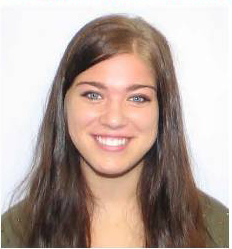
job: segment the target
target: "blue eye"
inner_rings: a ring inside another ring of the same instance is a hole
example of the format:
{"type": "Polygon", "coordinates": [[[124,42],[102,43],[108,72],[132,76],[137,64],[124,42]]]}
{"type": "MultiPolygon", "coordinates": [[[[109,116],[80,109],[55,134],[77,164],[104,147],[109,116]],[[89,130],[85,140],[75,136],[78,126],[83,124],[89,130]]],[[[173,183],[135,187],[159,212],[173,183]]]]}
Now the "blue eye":
{"type": "Polygon", "coordinates": [[[94,101],[98,100],[102,98],[101,95],[95,92],[86,92],[81,95],[82,96],[83,96],[89,99],[94,101]]]}
{"type": "Polygon", "coordinates": [[[143,103],[149,101],[149,99],[148,98],[144,96],[137,95],[135,96],[134,96],[130,99],[133,99],[134,103],[135,102],[143,103]]]}

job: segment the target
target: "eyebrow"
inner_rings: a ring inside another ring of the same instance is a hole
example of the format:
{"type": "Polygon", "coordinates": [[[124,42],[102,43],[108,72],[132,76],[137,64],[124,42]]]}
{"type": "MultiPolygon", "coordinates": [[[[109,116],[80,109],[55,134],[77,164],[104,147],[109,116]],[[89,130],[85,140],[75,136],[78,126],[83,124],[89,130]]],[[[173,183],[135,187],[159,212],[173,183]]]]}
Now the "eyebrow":
{"type": "MultiPolygon", "coordinates": [[[[86,85],[90,85],[96,87],[100,89],[107,90],[107,87],[103,84],[99,82],[91,81],[81,81],[83,82],[78,82],[77,81],[76,86],[86,85]]],[[[126,88],[126,91],[131,91],[143,88],[149,88],[155,91],[156,92],[157,90],[155,86],[139,84],[134,84],[126,88]]]]}

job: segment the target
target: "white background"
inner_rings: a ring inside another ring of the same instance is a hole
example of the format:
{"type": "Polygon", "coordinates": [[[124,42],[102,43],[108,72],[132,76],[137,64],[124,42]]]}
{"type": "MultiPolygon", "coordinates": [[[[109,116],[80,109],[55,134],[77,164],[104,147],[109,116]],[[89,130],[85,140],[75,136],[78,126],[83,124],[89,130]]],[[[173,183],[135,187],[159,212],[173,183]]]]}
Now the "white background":
{"type": "Polygon", "coordinates": [[[191,152],[192,168],[198,187],[229,207],[229,141],[228,137],[229,131],[228,103],[229,99],[228,46],[228,9],[226,4],[206,4],[210,1],[187,1],[181,4],[172,4],[165,1],[143,0],[114,1],[90,0],[84,2],[63,0],[43,1],[32,1],[9,1],[1,6],[1,139],[1,186],[2,212],[6,211],[11,193],[28,170],[38,129],[42,116],[48,91],[63,53],[72,36],[86,23],[94,18],[104,14],[117,13],[127,13],[141,16],[160,30],[167,38],[170,43],[173,54],[183,104],[184,118],[189,145],[191,152]]]}

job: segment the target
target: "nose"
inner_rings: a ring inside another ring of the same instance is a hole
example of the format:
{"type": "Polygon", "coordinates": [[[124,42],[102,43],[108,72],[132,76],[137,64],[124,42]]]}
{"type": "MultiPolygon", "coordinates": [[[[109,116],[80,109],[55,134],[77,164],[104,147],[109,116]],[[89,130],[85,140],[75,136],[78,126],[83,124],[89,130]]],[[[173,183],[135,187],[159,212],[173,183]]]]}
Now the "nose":
{"type": "Polygon", "coordinates": [[[116,129],[124,127],[127,123],[126,111],[122,103],[116,100],[108,103],[106,105],[101,115],[100,116],[100,122],[102,125],[112,129],[116,129]]]}

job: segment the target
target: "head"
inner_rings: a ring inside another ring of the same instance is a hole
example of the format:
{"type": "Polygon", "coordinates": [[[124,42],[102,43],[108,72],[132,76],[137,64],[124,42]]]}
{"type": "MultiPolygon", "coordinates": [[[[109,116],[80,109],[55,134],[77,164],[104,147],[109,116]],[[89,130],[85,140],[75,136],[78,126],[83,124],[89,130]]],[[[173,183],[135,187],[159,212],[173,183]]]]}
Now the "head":
{"type": "Polygon", "coordinates": [[[90,222],[90,212],[86,200],[93,199],[83,176],[83,170],[88,167],[100,174],[110,177],[124,174],[135,168],[141,167],[141,175],[138,187],[138,196],[140,203],[146,237],[146,246],[161,247],[197,247],[205,245],[201,234],[203,227],[201,212],[199,206],[198,195],[191,172],[184,137],[179,95],[172,58],[168,44],[164,36],[156,29],[140,18],[131,18],[120,15],[112,15],[98,18],[84,26],[74,37],[68,46],[58,69],[51,91],[45,115],[39,135],[34,164],[37,168],[31,182],[28,208],[32,218],[28,244],[32,246],[38,245],[50,247],[65,247],[76,246],[85,247],[91,245],[90,222]],[[116,140],[109,139],[110,136],[116,136],[116,140]]]}
{"type": "Polygon", "coordinates": [[[64,119],[65,131],[68,133],[66,137],[70,136],[69,142],[73,143],[79,154],[82,164],[90,165],[98,173],[112,176],[122,174],[129,171],[137,165],[142,166],[144,157],[150,149],[154,150],[156,138],[163,132],[163,117],[168,116],[165,112],[170,111],[171,108],[179,108],[175,106],[176,88],[171,56],[167,42],[161,34],[146,22],[139,18],[132,19],[122,16],[115,15],[96,19],[88,24],[80,30],[70,43],[61,64],[58,75],[62,80],[57,88],[63,98],[56,101],[62,101],[62,109],[64,108],[64,119]],[[121,139],[121,142],[126,142],[126,149],[110,152],[100,148],[95,141],[100,136],[106,143],[106,137],[112,136],[121,139]],[[87,92],[96,92],[98,100],[90,101],[90,97],[82,95],[87,92]],[[146,97],[146,102],[142,103],[130,98],[142,95],[146,97]],[[151,86],[128,91],[132,85],[148,85],[151,86]],[[81,83],[92,82],[102,84],[106,89],[88,84],[81,83]]]}

